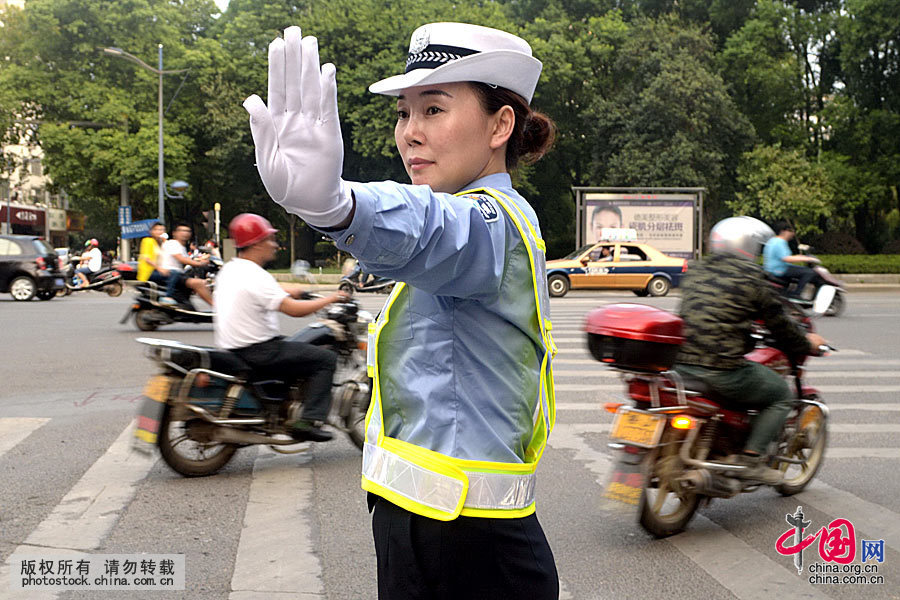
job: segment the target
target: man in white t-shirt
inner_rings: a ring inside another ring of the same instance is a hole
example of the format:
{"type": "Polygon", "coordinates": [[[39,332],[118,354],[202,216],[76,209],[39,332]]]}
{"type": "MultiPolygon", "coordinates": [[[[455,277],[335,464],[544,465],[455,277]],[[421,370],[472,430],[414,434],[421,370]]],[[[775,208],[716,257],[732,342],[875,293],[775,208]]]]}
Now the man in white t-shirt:
{"type": "Polygon", "coordinates": [[[333,435],[321,427],[330,410],[332,381],[337,356],[330,350],[302,342],[284,340],[278,329],[278,312],[295,317],[306,316],[334,302],[347,300],[348,296],[342,292],[314,300],[299,300],[302,291],[286,292],[263,267],[274,259],[278,246],[274,235],[276,231],[266,219],[255,214],[245,213],[234,218],[229,225],[229,232],[238,250],[237,257],[225,264],[217,276],[214,297],[216,309],[214,319],[215,346],[233,351],[252,367],[278,373],[288,380],[303,377],[307,379],[307,392],[301,417],[291,425],[293,437],[299,440],[328,441],[333,435]]]}
{"type": "Polygon", "coordinates": [[[86,251],[79,257],[79,266],[75,271],[75,275],[78,280],[77,286],[86,286],[89,282],[89,275],[98,272],[102,267],[102,254],[99,248],[99,243],[97,239],[92,238],[84,243],[86,251]]]}
{"type": "Polygon", "coordinates": [[[185,277],[184,270],[185,266],[201,267],[208,264],[208,259],[193,259],[188,254],[186,245],[190,239],[192,231],[190,226],[180,222],[174,227],[171,238],[162,243],[160,251],[160,266],[169,272],[169,276],[165,296],[159,301],[164,304],[177,304],[175,297],[179,285],[183,285],[194,292],[211,306],[213,302],[213,298],[205,281],[195,277],[185,277]]]}

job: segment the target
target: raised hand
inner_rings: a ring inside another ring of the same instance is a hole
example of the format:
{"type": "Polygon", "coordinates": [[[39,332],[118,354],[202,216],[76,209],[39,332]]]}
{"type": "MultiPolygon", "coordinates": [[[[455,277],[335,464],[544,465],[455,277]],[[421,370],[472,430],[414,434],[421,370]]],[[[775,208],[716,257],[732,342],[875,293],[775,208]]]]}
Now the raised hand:
{"type": "Polygon", "coordinates": [[[311,36],[301,37],[300,27],[292,26],[285,30],[283,39],[277,37],[268,47],[268,108],[256,93],[246,99],[243,105],[250,115],[250,123],[259,174],[270,196],[288,211],[297,215],[312,225],[326,227],[339,224],[350,214],[352,203],[349,187],[343,185],[341,179],[343,148],[338,115],[335,66],[329,62],[320,68],[317,39],[311,36]]]}

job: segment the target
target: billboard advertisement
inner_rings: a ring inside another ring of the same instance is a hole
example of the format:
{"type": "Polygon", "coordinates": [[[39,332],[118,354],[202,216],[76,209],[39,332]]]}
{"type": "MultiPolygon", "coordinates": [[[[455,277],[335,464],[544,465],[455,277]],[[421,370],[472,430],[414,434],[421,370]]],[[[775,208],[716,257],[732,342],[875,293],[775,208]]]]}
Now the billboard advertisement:
{"type": "Polygon", "coordinates": [[[601,230],[605,228],[622,228],[636,230],[637,241],[648,244],[673,257],[693,258],[695,249],[695,209],[697,196],[693,194],[632,194],[610,193],[584,193],[581,199],[582,216],[580,223],[579,239],[585,244],[601,240],[601,230]]]}

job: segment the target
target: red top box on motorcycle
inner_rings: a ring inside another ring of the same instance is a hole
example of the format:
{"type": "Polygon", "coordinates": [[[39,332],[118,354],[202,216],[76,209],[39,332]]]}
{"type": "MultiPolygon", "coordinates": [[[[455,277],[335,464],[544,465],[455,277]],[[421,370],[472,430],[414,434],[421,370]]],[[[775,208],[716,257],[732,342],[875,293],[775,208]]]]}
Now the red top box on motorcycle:
{"type": "Polygon", "coordinates": [[[622,303],[614,304],[593,310],[587,315],[585,323],[589,350],[596,360],[619,368],[654,372],[668,370],[674,363],[678,348],[682,341],[682,320],[670,312],[640,304],[622,303]]]}

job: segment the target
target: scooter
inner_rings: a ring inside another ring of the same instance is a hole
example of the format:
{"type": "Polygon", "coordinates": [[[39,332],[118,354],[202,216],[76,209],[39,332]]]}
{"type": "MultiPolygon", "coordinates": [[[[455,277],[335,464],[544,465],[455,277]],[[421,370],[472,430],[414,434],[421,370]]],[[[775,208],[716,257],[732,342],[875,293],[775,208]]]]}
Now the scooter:
{"type": "MultiPolygon", "coordinates": [[[[639,304],[614,304],[589,312],[585,327],[589,350],[595,359],[622,372],[630,402],[609,402],[604,409],[615,414],[608,446],[615,452],[614,465],[604,495],[609,500],[637,507],[639,524],[655,537],[666,537],[683,531],[700,506],[716,498],[725,499],[757,490],[767,484],[740,476],[749,467],[731,462],[728,457],[739,452],[749,434],[754,411],[738,411],[701,381],[688,380],[672,369],[681,339],[681,318],[663,310],[639,304]]],[[[813,480],[823,461],[827,446],[829,410],[817,389],[803,384],[804,357],[788,358],[760,325],[756,332],[757,346],[745,358],[771,368],[793,383],[794,395],[791,410],[766,459],[769,467],[782,471],[782,479],[772,486],[785,497],[799,493],[813,480]]],[[[787,308],[800,325],[812,331],[810,316],[794,305],[787,308]]],[[[814,308],[814,314],[823,314],[832,300],[826,292],[814,308]]],[[[831,346],[820,346],[818,356],[836,350],[831,346]]]]}
{"type": "MultiPolygon", "coordinates": [[[[801,294],[796,294],[796,283],[770,274],[766,274],[780,289],[782,295],[807,311],[811,309],[820,295],[826,287],[834,288],[833,297],[824,314],[828,316],[840,316],[846,308],[846,290],[842,282],[835,277],[827,268],[823,266],[818,258],[809,253],[811,249],[806,243],[798,245],[799,253],[807,256],[813,261],[806,266],[812,269],[817,274],[810,284],[814,287],[812,294],[805,296],[801,294]]],[[[825,294],[831,296],[832,292],[825,289],[825,294]]]]}
{"type": "Polygon", "coordinates": [[[213,323],[213,310],[199,310],[191,303],[189,290],[179,289],[173,297],[177,304],[166,304],[160,303],[160,299],[165,295],[165,289],[152,282],[142,282],[135,287],[136,297],[120,321],[123,325],[133,315],[136,327],[142,331],[155,331],[159,326],[171,324],[176,322],[193,323],[213,323]]]}
{"type": "Polygon", "coordinates": [[[123,293],[124,289],[123,279],[121,273],[116,269],[112,267],[105,267],[96,272],[88,275],[88,285],[75,285],[74,271],[74,267],[70,264],[71,273],[67,273],[65,280],[65,286],[64,291],[59,292],[63,295],[69,295],[73,292],[93,290],[107,293],[111,297],[118,297],[123,293]]]}
{"type": "MultiPolygon", "coordinates": [[[[239,448],[257,444],[267,445],[277,452],[288,454],[304,451],[306,447],[290,448],[303,441],[292,437],[288,425],[302,415],[303,395],[302,388],[253,370],[233,352],[160,339],[138,338],[138,342],[146,346],[148,356],[161,369],[147,383],[137,417],[135,449],[152,453],[158,448],[166,464],[179,474],[190,477],[211,475],[227,464],[239,448]]],[[[328,348],[337,354],[338,359],[332,386],[332,404],[327,423],[346,434],[358,449],[364,448],[365,418],[371,395],[371,387],[366,365],[367,328],[374,318],[352,301],[328,306],[324,318],[302,329],[289,339],[328,348]]]]}
{"type": "MultiPolygon", "coordinates": [[[[136,327],[142,331],[154,331],[160,326],[177,322],[192,323],[213,323],[213,314],[212,310],[198,310],[191,301],[191,291],[184,286],[180,286],[173,296],[177,304],[164,304],[159,301],[165,294],[165,289],[152,282],[138,282],[135,287],[136,297],[120,321],[123,325],[133,314],[136,327]]],[[[221,258],[211,255],[209,263],[203,267],[187,267],[185,271],[186,276],[205,279],[210,288],[214,286],[216,274],[223,264],[221,258]]]]}
{"type": "Polygon", "coordinates": [[[395,280],[378,276],[371,276],[362,272],[360,265],[358,263],[351,272],[341,278],[339,285],[339,290],[343,291],[352,296],[354,292],[366,293],[370,292],[375,293],[390,293],[395,285],[395,280]]]}

